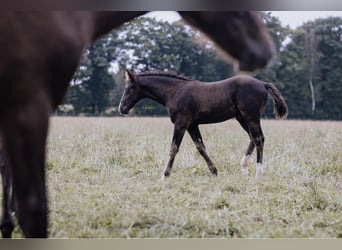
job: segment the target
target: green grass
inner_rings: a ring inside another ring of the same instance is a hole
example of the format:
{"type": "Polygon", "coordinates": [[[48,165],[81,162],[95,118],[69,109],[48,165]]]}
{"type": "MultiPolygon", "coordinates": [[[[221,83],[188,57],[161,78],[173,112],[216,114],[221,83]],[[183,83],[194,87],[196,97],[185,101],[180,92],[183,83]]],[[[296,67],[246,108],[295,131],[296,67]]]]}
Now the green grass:
{"type": "MultiPolygon", "coordinates": [[[[235,120],[213,125],[204,125],[200,127],[208,153],[218,168],[219,173],[218,177],[212,177],[203,158],[197,152],[189,136],[185,135],[170,178],[163,181],[159,181],[167,163],[173,127],[168,118],[61,118],[52,118],[48,146],[48,159],[47,170],[49,201],[49,230],[51,238],[75,238],[84,237],[107,238],[186,238],[190,237],[221,238],[233,237],[254,238],[292,237],[303,238],[342,238],[342,122],[286,121],[262,120],[265,137],[264,164],[264,173],[259,179],[254,178],[256,157],[254,152],[249,164],[250,176],[243,176],[240,169],[240,161],[248,145],[248,136],[235,120]]],[[[23,237],[17,227],[14,237],[23,237]]]]}

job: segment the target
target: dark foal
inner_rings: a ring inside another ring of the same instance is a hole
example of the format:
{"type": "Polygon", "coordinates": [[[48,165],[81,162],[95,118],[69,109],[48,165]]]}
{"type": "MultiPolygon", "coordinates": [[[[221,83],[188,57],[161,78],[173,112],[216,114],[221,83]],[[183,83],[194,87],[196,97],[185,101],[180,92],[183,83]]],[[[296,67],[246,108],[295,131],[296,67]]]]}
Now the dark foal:
{"type": "Polygon", "coordinates": [[[284,118],[287,114],[287,106],[283,98],[280,93],[273,84],[262,82],[254,78],[246,76],[236,76],[222,81],[207,83],[197,81],[163,72],[149,72],[138,74],[126,70],[126,87],[120,103],[119,110],[121,114],[127,114],[132,107],[140,100],[144,98],[149,98],[165,106],[174,125],[174,129],[170,153],[170,158],[164,173],[163,177],[169,176],[171,172],[172,166],[185,132],[188,131],[196,147],[205,160],[212,174],[217,175],[217,169],[207,154],[205,148],[199,129],[199,124],[204,124],[221,122],[235,117],[250,137],[250,143],[246,153],[241,163],[243,171],[247,174],[247,161],[256,146],[257,153],[257,162],[256,175],[262,172],[264,136],[260,124],[260,119],[267,100],[268,92],[272,96],[274,103],[274,110],[277,118],[284,118]]]}
{"type": "MultiPolygon", "coordinates": [[[[2,51],[0,59],[0,135],[2,139],[6,168],[2,167],[3,185],[3,214],[0,226],[3,237],[10,237],[12,230],[9,201],[11,186],[15,212],[21,229],[26,237],[47,237],[48,219],[45,174],[46,140],[48,131],[49,113],[61,103],[84,50],[97,38],[125,22],[146,12],[8,12],[2,11],[0,17],[0,47],[2,51]]],[[[271,43],[265,27],[257,15],[252,12],[180,12],[184,19],[194,26],[202,30],[228,54],[237,60],[242,70],[253,70],[265,66],[271,56],[271,43]]]]}

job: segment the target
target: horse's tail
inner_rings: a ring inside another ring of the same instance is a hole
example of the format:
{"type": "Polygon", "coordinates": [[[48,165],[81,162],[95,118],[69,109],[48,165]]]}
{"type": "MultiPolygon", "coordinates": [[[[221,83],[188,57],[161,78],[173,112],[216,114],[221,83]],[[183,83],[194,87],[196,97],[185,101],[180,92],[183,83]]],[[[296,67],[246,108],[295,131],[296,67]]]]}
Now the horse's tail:
{"type": "Polygon", "coordinates": [[[286,118],[288,114],[288,108],[286,103],[283,97],[278,89],[271,83],[265,83],[265,87],[272,97],[273,98],[274,108],[275,115],[277,119],[279,119],[286,118]]]}

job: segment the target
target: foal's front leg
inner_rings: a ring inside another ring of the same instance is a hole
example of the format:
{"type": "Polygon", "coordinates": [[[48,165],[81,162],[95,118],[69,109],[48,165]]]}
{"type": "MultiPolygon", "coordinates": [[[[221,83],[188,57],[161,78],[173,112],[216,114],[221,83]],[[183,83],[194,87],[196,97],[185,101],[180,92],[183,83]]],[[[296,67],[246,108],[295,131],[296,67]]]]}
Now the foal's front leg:
{"type": "Polygon", "coordinates": [[[186,126],[184,125],[180,125],[175,123],[173,135],[173,137],[170,150],[170,158],[167,166],[162,177],[163,180],[166,177],[170,176],[172,167],[173,165],[174,159],[177,153],[178,153],[179,147],[182,141],[186,128],[186,126]]]}
{"type": "Polygon", "coordinates": [[[202,156],[205,160],[208,166],[210,171],[213,175],[217,175],[217,170],[215,166],[211,160],[206,152],[205,146],[202,139],[198,125],[193,125],[188,128],[188,131],[197,149],[202,156]]]}

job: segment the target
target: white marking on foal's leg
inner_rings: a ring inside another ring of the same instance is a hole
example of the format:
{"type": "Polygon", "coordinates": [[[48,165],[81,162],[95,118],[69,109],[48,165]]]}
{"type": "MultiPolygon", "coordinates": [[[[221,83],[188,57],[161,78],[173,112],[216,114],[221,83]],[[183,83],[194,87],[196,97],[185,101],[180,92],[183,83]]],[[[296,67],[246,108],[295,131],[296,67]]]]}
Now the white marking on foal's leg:
{"type": "Polygon", "coordinates": [[[262,163],[257,163],[256,166],[256,177],[258,177],[258,175],[263,173],[263,167],[262,163]]]}
{"type": "Polygon", "coordinates": [[[164,174],[163,174],[160,179],[159,181],[164,181],[165,179],[165,178],[164,174]]]}
{"type": "Polygon", "coordinates": [[[242,171],[244,174],[248,174],[248,168],[247,168],[249,157],[250,159],[250,155],[245,155],[242,159],[240,163],[242,170],[242,171]]]}

